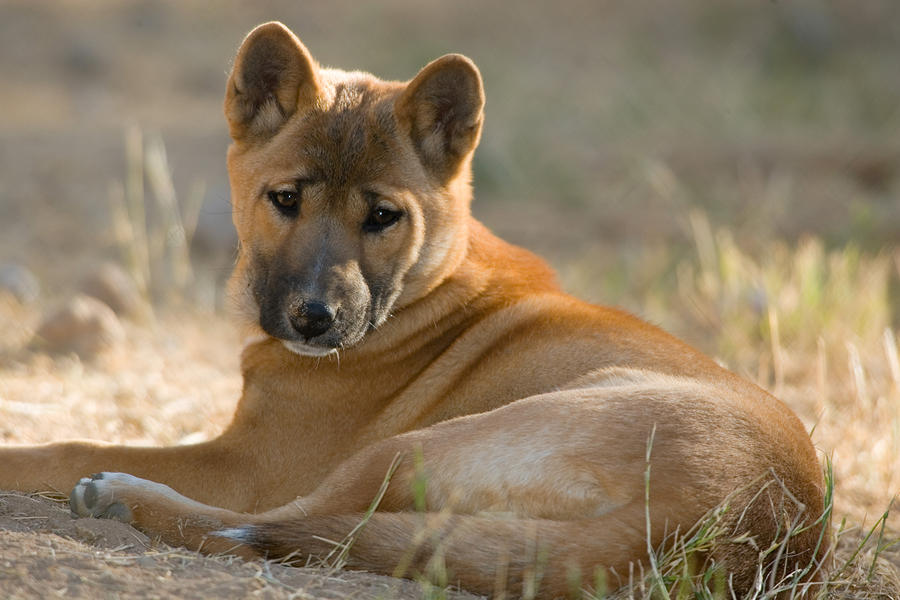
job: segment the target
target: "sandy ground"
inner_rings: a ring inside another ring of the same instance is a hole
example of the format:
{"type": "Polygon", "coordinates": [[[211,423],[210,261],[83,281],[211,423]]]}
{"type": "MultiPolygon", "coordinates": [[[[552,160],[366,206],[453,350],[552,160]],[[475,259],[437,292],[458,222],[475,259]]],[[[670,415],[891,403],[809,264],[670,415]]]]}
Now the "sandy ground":
{"type": "MultiPolygon", "coordinates": [[[[154,543],[131,527],[115,521],[92,519],[71,519],[66,506],[44,498],[0,493],[0,596],[11,599],[28,598],[175,598],[188,599],[203,598],[318,599],[322,600],[404,598],[422,598],[422,588],[415,582],[370,574],[307,568],[297,568],[262,562],[248,563],[228,557],[203,557],[191,552],[154,543]]],[[[462,599],[475,597],[459,592],[448,592],[446,597],[462,599]]]]}

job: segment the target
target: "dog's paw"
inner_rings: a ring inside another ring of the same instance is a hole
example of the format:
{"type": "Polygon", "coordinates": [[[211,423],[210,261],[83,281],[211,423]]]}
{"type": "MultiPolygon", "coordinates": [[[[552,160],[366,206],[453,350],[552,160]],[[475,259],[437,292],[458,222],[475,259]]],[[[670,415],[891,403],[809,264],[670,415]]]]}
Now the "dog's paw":
{"type": "Polygon", "coordinates": [[[81,479],[72,491],[69,500],[70,509],[73,517],[88,517],[107,518],[129,523],[133,520],[132,510],[128,505],[126,497],[126,491],[138,486],[145,481],[136,477],[122,473],[114,473],[106,472],[92,475],[81,479]]]}

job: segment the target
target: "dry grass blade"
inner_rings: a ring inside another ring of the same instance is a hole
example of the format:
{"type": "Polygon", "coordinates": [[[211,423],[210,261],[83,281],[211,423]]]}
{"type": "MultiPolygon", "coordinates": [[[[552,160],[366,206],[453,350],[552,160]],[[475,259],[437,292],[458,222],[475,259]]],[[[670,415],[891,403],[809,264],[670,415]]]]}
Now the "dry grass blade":
{"type": "Polygon", "coordinates": [[[191,263],[190,246],[197,227],[206,187],[200,182],[195,182],[182,203],[176,192],[164,142],[158,134],[146,139],[141,129],[133,125],[125,131],[126,163],[125,185],[114,182],[110,185],[108,195],[113,232],[124,262],[140,290],[147,299],[158,301],[178,301],[191,294],[195,283],[194,271],[191,263]],[[153,201],[150,205],[146,200],[145,185],[149,187],[153,201]]]}
{"type": "Polygon", "coordinates": [[[359,522],[341,541],[335,544],[335,548],[326,556],[322,559],[322,563],[327,565],[331,572],[337,572],[346,565],[347,559],[357,535],[365,526],[377,510],[388,488],[392,478],[401,461],[402,457],[399,453],[393,459],[375,497],[359,522]]]}
{"type": "Polygon", "coordinates": [[[892,378],[895,388],[900,387],[900,357],[898,357],[897,339],[893,331],[889,328],[885,328],[883,335],[883,342],[886,356],[892,378]]]}

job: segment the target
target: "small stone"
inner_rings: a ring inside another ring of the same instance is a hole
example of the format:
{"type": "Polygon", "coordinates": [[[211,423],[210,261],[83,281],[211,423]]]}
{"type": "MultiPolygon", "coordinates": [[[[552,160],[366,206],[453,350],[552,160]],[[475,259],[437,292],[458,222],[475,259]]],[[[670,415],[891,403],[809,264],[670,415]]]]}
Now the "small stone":
{"type": "Polygon", "coordinates": [[[142,305],[141,296],[134,281],[122,268],[112,263],[105,263],[87,277],[80,286],[82,292],[101,301],[111,308],[115,313],[121,316],[133,316],[138,313],[142,305]]]}
{"type": "Polygon", "coordinates": [[[0,291],[5,291],[11,294],[20,302],[24,304],[32,302],[38,298],[40,290],[39,282],[32,272],[22,265],[14,264],[2,264],[0,267],[0,291]]]}
{"type": "Polygon", "coordinates": [[[125,333],[119,319],[111,308],[96,298],[84,295],[77,295],[66,303],[59,309],[43,320],[35,335],[35,344],[52,352],[74,352],[85,359],[98,353],[113,347],[124,339],[125,333]]]}

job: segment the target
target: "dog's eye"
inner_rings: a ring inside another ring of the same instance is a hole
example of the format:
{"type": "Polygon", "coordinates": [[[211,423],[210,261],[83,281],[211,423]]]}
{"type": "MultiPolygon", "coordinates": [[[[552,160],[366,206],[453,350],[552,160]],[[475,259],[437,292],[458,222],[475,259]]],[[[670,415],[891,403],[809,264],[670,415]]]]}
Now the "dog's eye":
{"type": "Polygon", "coordinates": [[[383,207],[376,207],[371,211],[363,225],[363,230],[369,233],[375,233],[383,230],[397,222],[402,216],[402,211],[394,210],[383,207]]]}
{"type": "Polygon", "coordinates": [[[295,217],[298,213],[301,195],[299,191],[286,190],[274,190],[268,192],[268,199],[282,215],[289,217],[295,217]]]}

